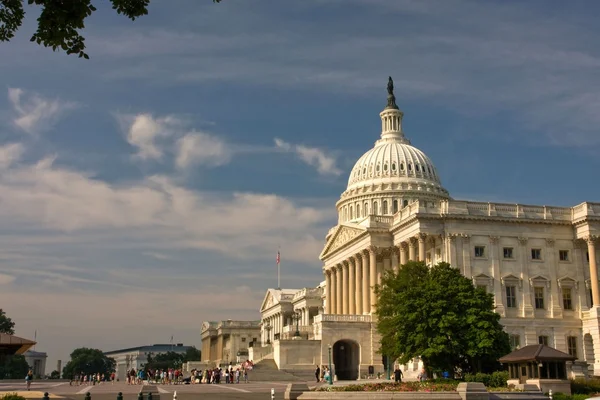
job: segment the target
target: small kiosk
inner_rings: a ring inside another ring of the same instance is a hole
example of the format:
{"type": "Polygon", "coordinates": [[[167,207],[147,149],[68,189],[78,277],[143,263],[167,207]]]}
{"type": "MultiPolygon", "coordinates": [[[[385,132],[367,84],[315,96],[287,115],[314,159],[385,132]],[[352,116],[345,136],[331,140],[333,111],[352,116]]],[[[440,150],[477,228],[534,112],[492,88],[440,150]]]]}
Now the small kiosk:
{"type": "Polygon", "coordinates": [[[567,361],[575,361],[576,357],[542,344],[531,345],[518,349],[499,359],[501,363],[507,365],[509,373],[508,385],[513,384],[516,386],[527,384],[534,384],[544,393],[551,391],[564,393],[570,395],[571,391],[570,383],[567,373],[567,361]]]}

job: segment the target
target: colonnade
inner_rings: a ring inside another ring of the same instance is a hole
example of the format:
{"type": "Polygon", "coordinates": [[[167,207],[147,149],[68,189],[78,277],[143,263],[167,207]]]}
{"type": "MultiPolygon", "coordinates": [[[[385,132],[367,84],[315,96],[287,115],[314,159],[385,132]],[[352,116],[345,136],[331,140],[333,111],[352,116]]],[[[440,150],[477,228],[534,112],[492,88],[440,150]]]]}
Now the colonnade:
{"type": "Polygon", "coordinates": [[[330,265],[325,267],[326,287],[326,314],[344,314],[348,315],[373,313],[375,309],[376,297],[374,288],[376,284],[380,284],[383,272],[392,269],[396,272],[399,265],[403,265],[408,261],[425,261],[426,253],[426,234],[420,234],[401,243],[399,247],[395,246],[384,248],[373,246],[350,256],[341,262],[334,265],[330,265]]]}
{"type": "Polygon", "coordinates": [[[273,342],[276,334],[281,334],[283,331],[284,322],[286,316],[282,313],[279,312],[267,317],[262,320],[263,325],[261,330],[262,334],[262,343],[265,344],[268,342],[273,342]]]}

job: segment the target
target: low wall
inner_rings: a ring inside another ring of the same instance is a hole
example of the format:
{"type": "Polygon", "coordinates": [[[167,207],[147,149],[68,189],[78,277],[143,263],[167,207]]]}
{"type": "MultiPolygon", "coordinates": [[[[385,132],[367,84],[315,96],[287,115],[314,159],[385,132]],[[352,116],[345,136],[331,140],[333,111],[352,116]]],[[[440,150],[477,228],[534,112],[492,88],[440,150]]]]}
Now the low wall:
{"type": "Polygon", "coordinates": [[[306,383],[298,383],[288,384],[287,388],[284,395],[284,400],[318,400],[333,399],[346,400],[350,399],[389,400],[502,400],[548,400],[548,398],[538,391],[534,392],[488,392],[485,386],[481,383],[470,382],[459,384],[456,392],[338,392],[316,391],[310,391],[306,383]]]}
{"type": "Polygon", "coordinates": [[[280,340],[274,342],[274,359],[280,369],[289,370],[314,370],[316,365],[321,365],[321,342],[312,340],[280,340]]]}
{"type": "Polygon", "coordinates": [[[272,354],[273,353],[273,349],[272,345],[266,345],[268,346],[261,347],[255,346],[257,347],[252,347],[248,349],[249,352],[248,359],[255,363],[258,362],[267,356],[272,354]]]}

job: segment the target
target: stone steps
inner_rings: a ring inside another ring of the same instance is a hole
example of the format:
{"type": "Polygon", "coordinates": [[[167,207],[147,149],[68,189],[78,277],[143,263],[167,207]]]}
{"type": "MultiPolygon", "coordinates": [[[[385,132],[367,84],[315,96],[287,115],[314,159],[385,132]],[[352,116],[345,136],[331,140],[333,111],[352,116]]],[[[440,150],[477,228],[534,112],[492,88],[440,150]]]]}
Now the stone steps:
{"type": "Polygon", "coordinates": [[[270,381],[286,381],[290,382],[297,381],[303,381],[305,380],[285,371],[279,370],[274,360],[270,359],[263,359],[263,360],[255,364],[252,369],[248,374],[249,381],[259,382],[270,381]]]}

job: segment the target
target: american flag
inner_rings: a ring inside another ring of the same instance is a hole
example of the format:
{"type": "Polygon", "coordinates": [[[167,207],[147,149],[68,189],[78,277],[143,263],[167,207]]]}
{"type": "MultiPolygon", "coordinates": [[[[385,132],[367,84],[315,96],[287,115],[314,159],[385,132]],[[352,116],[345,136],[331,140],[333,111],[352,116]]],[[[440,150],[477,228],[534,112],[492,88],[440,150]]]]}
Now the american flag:
{"type": "Polygon", "coordinates": [[[276,258],[276,262],[279,266],[280,262],[280,253],[278,250],[276,258]]]}

